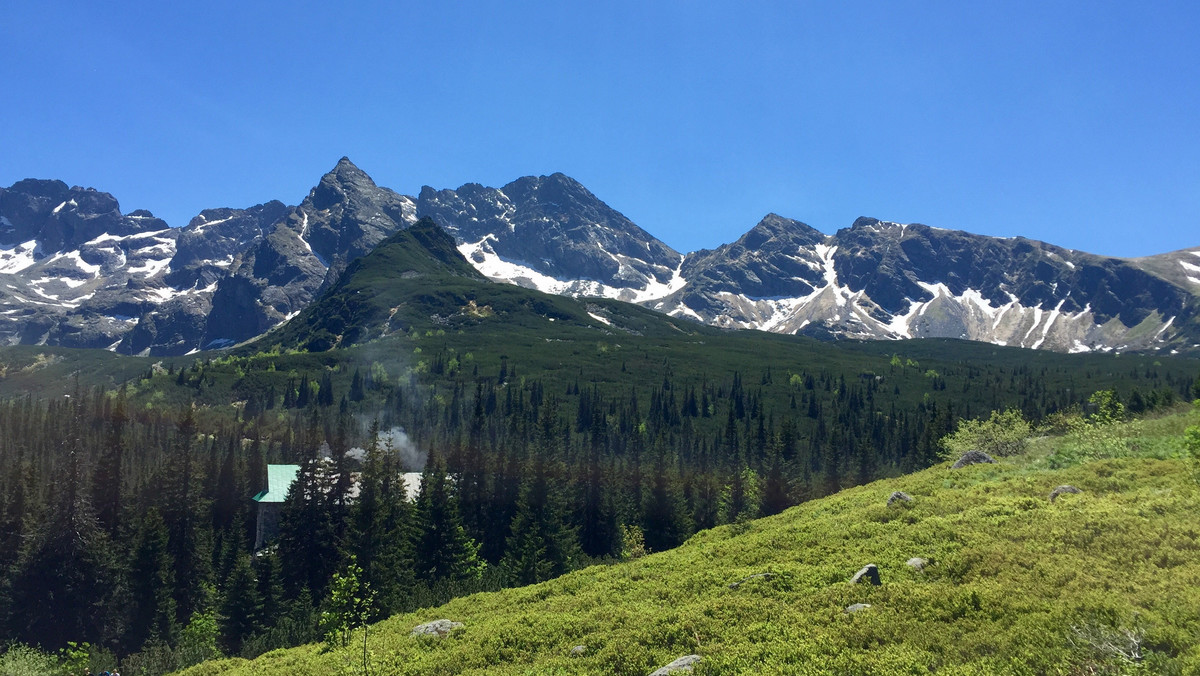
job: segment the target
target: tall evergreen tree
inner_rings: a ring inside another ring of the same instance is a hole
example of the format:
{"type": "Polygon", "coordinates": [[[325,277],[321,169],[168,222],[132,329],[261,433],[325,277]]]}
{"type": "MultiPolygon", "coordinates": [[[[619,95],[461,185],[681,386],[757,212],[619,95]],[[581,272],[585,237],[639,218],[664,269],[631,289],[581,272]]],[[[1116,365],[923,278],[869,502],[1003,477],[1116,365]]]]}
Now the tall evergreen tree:
{"type": "Polygon", "coordinates": [[[201,489],[203,474],[195,449],[196,423],[193,409],[189,407],[185,410],[176,427],[166,479],[163,506],[163,516],[168,529],[170,551],[174,567],[176,613],[180,623],[186,625],[194,612],[207,610],[211,601],[208,590],[212,584],[212,532],[205,498],[201,489]]]}
{"type": "Polygon", "coordinates": [[[663,551],[679,545],[690,535],[690,520],[678,481],[672,473],[668,463],[666,450],[660,447],[656,454],[642,511],[642,527],[645,544],[651,551],[663,551]]]}
{"type": "Polygon", "coordinates": [[[289,598],[295,599],[306,589],[313,598],[322,598],[329,579],[338,562],[338,554],[333,532],[333,522],[327,498],[331,482],[327,463],[311,450],[306,458],[302,461],[295,480],[290,487],[281,510],[279,524],[278,549],[284,586],[289,598]]]}
{"type": "Polygon", "coordinates": [[[115,607],[109,602],[115,587],[115,563],[112,558],[108,538],[95,516],[84,484],[83,411],[84,403],[77,388],[70,407],[69,431],[65,443],[65,467],[60,479],[58,497],[47,520],[31,529],[10,578],[10,599],[9,635],[21,641],[53,649],[64,647],[67,641],[89,640],[98,642],[113,638],[115,607]]]}
{"type": "Polygon", "coordinates": [[[256,579],[248,556],[238,556],[223,589],[219,617],[221,644],[226,654],[236,655],[241,652],[243,642],[262,628],[263,620],[262,614],[263,606],[256,579]]]}
{"type": "Polygon", "coordinates": [[[484,565],[478,555],[479,545],[467,535],[461,521],[456,500],[443,462],[432,452],[422,476],[422,484],[416,505],[415,566],[418,578],[427,582],[445,580],[456,581],[480,577],[484,565]]]}
{"type": "Polygon", "coordinates": [[[150,508],[140,522],[130,567],[130,617],[124,643],[131,652],[137,650],[152,638],[170,643],[176,639],[176,604],[172,593],[174,589],[174,567],[170,557],[167,528],[157,508],[150,508]]]}
{"type": "Polygon", "coordinates": [[[104,447],[93,476],[93,500],[99,521],[110,535],[115,535],[119,527],[123,481],[123,464],[125,452],[124,432],[128,417],[126,410],[126,387],[121,387],[107,420],[108,428],[104,447]]]}
{"type": "Polygon", "coordinates": [[[576,529],[569,524],[570,516],[568,505],[562,490],[564,472],[558,459],[562,456],[562,450],[558,445],[559,435],[556,403],[552,399],[543,410],[531,465],[523,485],[501,565],[509,579],[516,584],[530,584],[552,578],[569,571],[578,563],[581,552],[576,529]]]}
{"type": "Polygon", "coordinates": [[[394,449],[380,445],[377,422],[372,425],[359,485],[360,491],[352,509],[347,550],[361,566],[363,583],[375,591],[370,613],[373,620],[402,609],[405,597],[415,582],[412,548],[412,518],[394,449]]]}

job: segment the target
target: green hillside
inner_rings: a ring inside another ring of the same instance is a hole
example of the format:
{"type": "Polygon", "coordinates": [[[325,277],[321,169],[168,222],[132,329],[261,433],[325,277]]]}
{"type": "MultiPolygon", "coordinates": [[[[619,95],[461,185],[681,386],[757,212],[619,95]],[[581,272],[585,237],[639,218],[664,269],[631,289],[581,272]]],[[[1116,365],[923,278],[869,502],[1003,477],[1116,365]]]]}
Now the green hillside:
{"type": "MultiPolygon", "coordinates": [[[[460,598],[440,607],[397,616],[373,626],[369,638],[372,674],[647,674],[681,656],[695,653],[704,657],[696,673],[713,674],[1191,674],[1200,669],[1200,530],[1194,517],[1200,493],[1184,442],[1184,427],[1200,423],[1200,408],[1159,418],[1112,426],[1082,427],[1063,436],[1037,438],[1025,455],[955,470],[946,462],[907,476],[878,481],[800,505],[774,517],[700,532],[679,548],[614,565],[591,567],[539,585],[460,598]],[[413,626],[443,617],[465,625],[443,640],[409,636],[413,626]],[[868,562],[878,564],[883,585],[849,584],[849,578],[868,562]],[[1049,500],[1050,491],[1066,483],[1083,491],[1049,500]],[[911,494],[913,502],[886,505],[893,490],[911,494]],[[912,556],[929,559],[923,573],[905,565],[912,556]],[[845,608],[858,602],[871,607],[849,614],[845,608]]],[[[186,676],[361,673],[361,643],[332,651],[316,645],[268,653],[251,662],[239,659],[205,663],[183,672],[186,676]]]]}

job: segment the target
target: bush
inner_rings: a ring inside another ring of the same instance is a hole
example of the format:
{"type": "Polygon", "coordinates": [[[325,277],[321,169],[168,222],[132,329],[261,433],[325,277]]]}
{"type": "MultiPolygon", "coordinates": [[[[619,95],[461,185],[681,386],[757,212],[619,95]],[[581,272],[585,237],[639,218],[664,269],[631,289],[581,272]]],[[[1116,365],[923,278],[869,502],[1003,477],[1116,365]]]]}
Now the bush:
{"type": "Polygon", "coordinates": [[[7,676],[57,676],[61,673],[58,662],[54,657],[29,646],[17,644],[8,648],[0,657],[0,674],[7,676]]]}
{"type": "Polygon", "coordinates": [[[961,420],[955,432],[943,438],[940,443],[943,451],[943,457],[955,458],[971,450],[980,450],[994,457],[1012,456],[1023,452],[1027,447],[1031,434],[1031,427],[1019,410],[1009,409],[1003,412],[993,411],[988,420],[961,420]]]}

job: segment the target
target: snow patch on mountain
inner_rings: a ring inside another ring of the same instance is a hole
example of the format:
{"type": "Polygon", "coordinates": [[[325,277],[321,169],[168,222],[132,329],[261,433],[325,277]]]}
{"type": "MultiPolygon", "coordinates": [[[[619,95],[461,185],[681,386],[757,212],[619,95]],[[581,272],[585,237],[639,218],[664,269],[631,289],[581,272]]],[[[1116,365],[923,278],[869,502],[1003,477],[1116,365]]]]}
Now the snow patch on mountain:
{"type": "Polygon", "coordinates": [[[134,267],[129,267],[126,271],[130,274],[140,274],[147,278],[153,277],[163,271],[169,268],[170,262],[170,258],[162,259],[150,259],[143,261],[142,265],[134,267]]]}
{"type": "Polygon", "coordinates": [[[47,263],[53,263],[63,259],[67,259],[71,261],[80,269],[90,275],[94,276],[100,271],[101,266],[88,263],[82,259],[80,252],[78,250],[56,253],[47,263]]]}
{"type": "Polygon", "coordinates": [[[7,274],[16,274],[33,265],[36,261],[35,257],[38,247],[38,243],[35,239],[6,247],[0,246],[0,273],[7,274]]]}
{"type": "MultiPolygon", "coordinates": [[[[647,303],[670,295],[685,287],[686,281],[681,274],[682,262],[673,270],[670,280],[664,284],[651,277],[643,288],[628,288],[614,287],[595,280],[578,279],[562,280],[540,272],[527,262],[508,260],[495,253],[491,243],[497,241],[496,235],[489,233],[478,241],[459,244],[457,249],[481,274],[493,280],[511,283],[551,294],[581,297],[603,297],[638,303],[647,303]]],[[[608,253],[620,265],[624,265],[623,257],[608,253]]]]}

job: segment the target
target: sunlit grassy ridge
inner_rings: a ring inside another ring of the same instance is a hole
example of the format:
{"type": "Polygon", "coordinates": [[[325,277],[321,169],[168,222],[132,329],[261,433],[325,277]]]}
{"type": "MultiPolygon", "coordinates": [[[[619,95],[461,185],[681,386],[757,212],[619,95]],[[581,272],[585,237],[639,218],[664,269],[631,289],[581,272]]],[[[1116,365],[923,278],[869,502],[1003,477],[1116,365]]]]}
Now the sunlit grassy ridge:
{"type": "MultiPolygon", "coordinates": [[[[1193,412],[1035,441],[1026,456],[951,471],[947,462],[916,474],[871,483],[793,508],[778,516],[700,533],[679,549],[612,566],[588,568],[544,584],[459,599],[441,607],[398,616],[372,627],[369,642],[372,674],[646,674],[684,654],[703,655],[698,674],[979,674],[1196,673],[1200,668],[1200,493],[1183,444],[1183,429],[1200,421],[1193,412]],[[414,625],[443,617],[466,625],[444,640],[410,637],[414,625]],[[850,585],[848,579],[866,563],[878,564],[883,585],[850,585]],[[899,489],[913,496],[912,504],[887,506],[887,496],[899,489]],[[1084,491],[1048,501],[1049,492],[1064,483],[1084,491]],[[904,563],[913,556],[932,561],[923,573],[904,563]],[[729,584],[758,573],[772,573],[730,589],[729,584]],[[872,605],[851,615],[844,609],[855,602],[872,605]],[[570,656],[576,645],[587,646],[583,656],[570,656]]],[[[231,660],[201,664],[185,675],[361,673],[361,645],[330,652],[317,645],[269,653],[253,661],[231,660]]]]}

